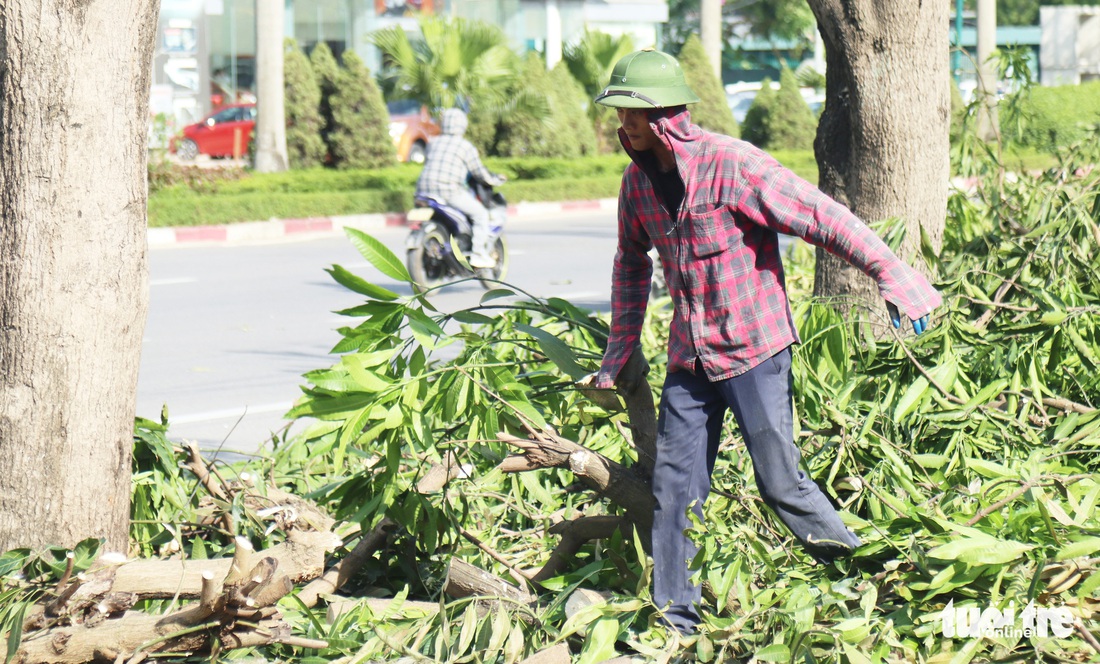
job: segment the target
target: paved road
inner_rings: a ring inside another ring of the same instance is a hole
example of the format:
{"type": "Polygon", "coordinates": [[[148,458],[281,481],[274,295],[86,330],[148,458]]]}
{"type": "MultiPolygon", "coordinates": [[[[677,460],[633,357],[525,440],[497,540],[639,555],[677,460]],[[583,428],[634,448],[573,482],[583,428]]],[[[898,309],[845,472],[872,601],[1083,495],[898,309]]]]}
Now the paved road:
{"type": "MultiPolygon", "coordinates": [[[[364,277],[402,293],[410,292],[372,268],[343,236],[275,243],[170,247],[150,251],[150,310],[144,338],[137,411],[140,416],[157,419],[164,404],[169,408],[171,438],[197,440],[204,449],[255,450],[288,423],[281,418],[300,393],[303,373],[334,363],[329,351],[339,338],[334,329],[351,321],[332,312],[359,304],[360,298],[334,283],[324,269],[336,263],[364,277]]],[[[516,221],[508,230],[512,261],[509,281],[540,297],[557,296],[598,311],[609,307],[610,273],[615,241],[614,213],[598,212],[516,221]]],[[[475,304],[484,291],[476,284],[464,284],[443,292],[436,304],[445,310],[475,304]]],[[[406,230],[389,227],[373,234],[402,257],[406,230]]]]}

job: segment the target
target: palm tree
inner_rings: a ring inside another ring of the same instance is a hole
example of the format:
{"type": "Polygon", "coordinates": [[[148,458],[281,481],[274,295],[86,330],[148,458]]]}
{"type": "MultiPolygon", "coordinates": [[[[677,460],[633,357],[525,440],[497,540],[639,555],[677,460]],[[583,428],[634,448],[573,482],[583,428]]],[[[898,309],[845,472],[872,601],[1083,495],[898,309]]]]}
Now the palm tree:
{"type": "MultiPolygon", "coordinates": [[[[589,99],[594,99],[609,81],[611,72],[618,60],[634,50],[633,42],[629,34],[615,37],[600,31],[586,30],[582,38],[578,43],[567,48],[563,58],[571,74],[583,87],[589,99]]],[[[618,125],[615,110],[589,102],[587,110],[600,142],[600,152],[615,150],[619,145],[616,133],[618,125]]]]}
{"type": "Polygon", "coordinates": [[[393,88],[397,97],[415,99],[433,109],[453,107],[457,105],[477,104],[499,109],[507,105],[509,91],[518,71],[518,58],[508,47],[506,38],[501,28],[482,22],[425,15],[418,22],[423,39],[412,42],[402,27],[393,26],[372,33],[370,39],[390,59],[393,88]]]}
{"type": "Polygon", "coordinates": [[[586,30],[582,38],[578,43],[567,48],[563,58],[568,66],[570,72],[582,85],[590,96],[595,97],[609,81],[611,72],[618,60],[634,50],[632,38],[628,35],[614,37],[599,30],[586,30]]]}
{"type": "Polygon", "coordinates": [[[497,26],[478,21],[426,16],[419,20],[421,39],[411,40],[402,28],[395,26],[374,32],[370,38],[389,59],[391,76],[387,82],[394,98],[416,99],[433,110],[460,106],[470,112],[470,124],[466,136],[486,154],[495,154],[502,123],[516,113],[536,122],[550,123],[550,108],[545,96],[534,93],[521,77],[522,65],[520,58],[510,49],[503,31],[497,26]]]}

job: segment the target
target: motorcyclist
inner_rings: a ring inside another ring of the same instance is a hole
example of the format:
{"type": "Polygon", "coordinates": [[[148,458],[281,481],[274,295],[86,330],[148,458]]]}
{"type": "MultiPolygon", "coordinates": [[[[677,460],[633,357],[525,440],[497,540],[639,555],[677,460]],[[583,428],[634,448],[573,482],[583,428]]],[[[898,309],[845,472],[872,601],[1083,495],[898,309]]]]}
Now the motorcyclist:
{"type": "Polygon", "coordinates": [[[492,186],[497,186],[505,181],[504,177],[490,172],[481,161],[477,148],[464,137],[469,122],[466,115],[461,109],[454,108],[443,110],[441,117],[441,134],[430,141],[424,166],[417,183],[417,196],[432,198],[460,210],[470,218],[472,226],[472,249],[469,261],[473,268],[492,268],[496,264],[487,245],[490,239],[490,215],[487,209],[469,189],[466,178],[470,175],[492,186]]]}

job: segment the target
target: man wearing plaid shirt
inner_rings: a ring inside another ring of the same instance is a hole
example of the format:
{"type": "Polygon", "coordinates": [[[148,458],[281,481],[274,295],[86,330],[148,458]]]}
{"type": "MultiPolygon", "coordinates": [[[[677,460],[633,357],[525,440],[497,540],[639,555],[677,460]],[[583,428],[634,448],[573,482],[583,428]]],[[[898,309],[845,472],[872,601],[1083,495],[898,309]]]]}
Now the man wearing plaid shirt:
{"type": "Polygon", "coordinates": [[[943,300],[924,277],[902,261],[856,216],[749,143],[704,131],[692,124],[686,105],[700,101],[686,84],[678,62],[668,54],[647,49],[627,55],[616,64],[609,84],[595,101],[618,109],[620,141],[633,160],[624,173],[619,200],[618,248],[613,271],[611,332],[595,388],[610,388],[639,341],[653,272],[649,249],[659,252],[674,307],[668,345],[668,367],[660,405],[653,489],[656,500],[653,529],[654,598],[668,623],[683,633],[692,633],[699,621],[700,588],[691,582],[688,565],[697,551],[684,533],[690,507],[701,519],[727,408],[732,410],[751,457],[760,495],[814,558],[823,563],[850,553],[861,542],[845,525],[818,486],[799,469],[800,454],[793,437],[791,346],[799,340],[786,295],[777,234],[795,235],[850,262],[877,282],[896,328],[903,311],[919,334],[927,327],[929,314],[943,300]]]}
{"type": "Polygon", "coordinates": [[[459,108],[443,110],[441,117],[441,134],[429,143],[425,164],[417,183],[416,195],[437,200],[461,211],[470,218],[472,227],[472,254],[469,260],[473,268],[493,268],[496,262],[489,254],[490,216],[488,210],[474,195],[467,184],[467,176],[471,176],[492,186],[504,183],[504,177],[489,172],[480,159],[477,148],[464,137],[468,124],[466,114],[459,108]]]}

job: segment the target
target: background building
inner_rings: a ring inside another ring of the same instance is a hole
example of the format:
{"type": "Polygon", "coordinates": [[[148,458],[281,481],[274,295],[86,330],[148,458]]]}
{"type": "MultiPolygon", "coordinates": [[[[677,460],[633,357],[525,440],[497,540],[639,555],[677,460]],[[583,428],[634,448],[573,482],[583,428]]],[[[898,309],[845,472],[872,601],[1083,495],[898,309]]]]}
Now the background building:
{"type": "MultiPolygon", "coordinates": [[[[347,49],[355,50],[375,73],[381,65],[380,53],[370,44],[369,33],[395,24],[415,33],[417,12],[434,13],[479,20],[501,26],[516,52],[533,50],[545,53],[551,66],[559,60],[564,46],[580,38],[586,27],[615,35],[630,34],[638,47],[659,46],[659,28],[668,18],[667,0],[286,0],[285,36],[294,38],[307,53],[318,43],[325,42],[337,58],[347,49]]],[[[218,107],[234,101],[255,101],[255,58],[256,48],[254,0],[162,0],[154,67],[151,112],[166,121],[166,133],[197,120],[218,107]]]]}

